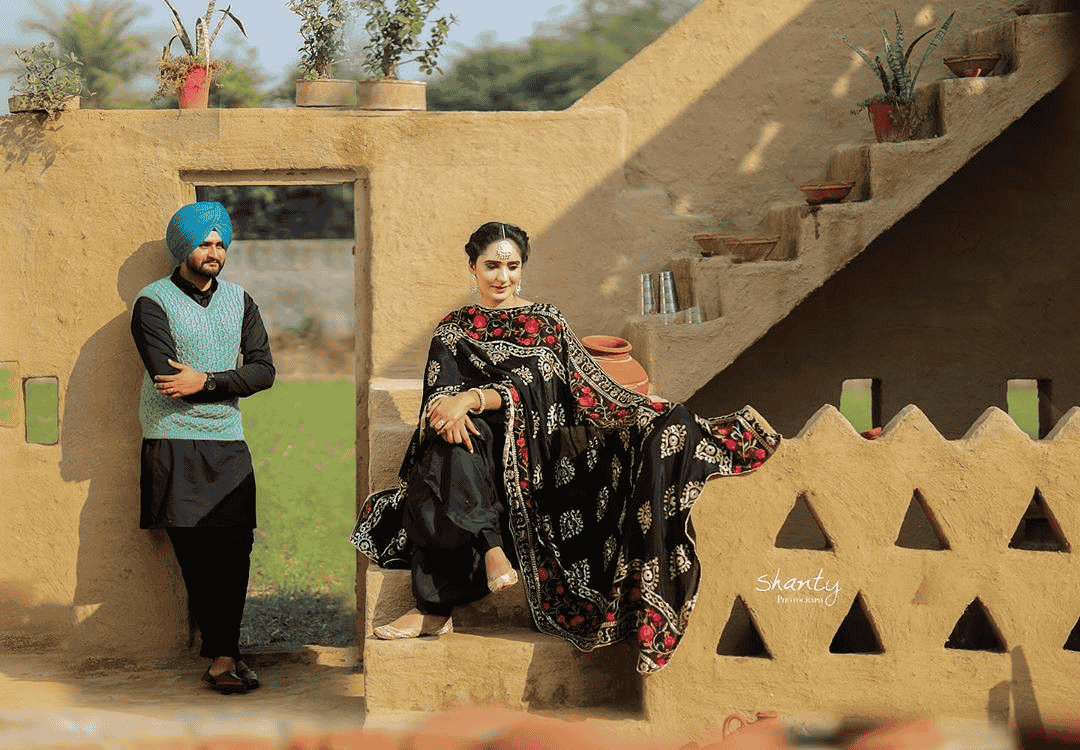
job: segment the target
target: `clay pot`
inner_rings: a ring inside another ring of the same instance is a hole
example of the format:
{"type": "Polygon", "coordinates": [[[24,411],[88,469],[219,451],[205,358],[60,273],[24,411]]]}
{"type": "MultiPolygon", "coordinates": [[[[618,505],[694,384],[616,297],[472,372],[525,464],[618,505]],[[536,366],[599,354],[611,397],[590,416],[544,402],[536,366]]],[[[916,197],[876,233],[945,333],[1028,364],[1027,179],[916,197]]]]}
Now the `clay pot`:
{"type": "Polygon", "coordinates": [[[944,57],[943,61],[952,73],[958,77],[977,77],[990,75],[1002,56],[997,53],[975,53],[967,55],[944,57]]]}
{"type": "Polygon", "coordinates": [[[626,340],[619,337],[607,335],[593,335],[582,337],[582,344],[607,374],[618,383],[628,389],[647,394],[649,389],[649,377],[642,365],[630,356],[632,345],[626,340]]]}
{"type": "Polygon", "coordinates": [[[177,87],[177,101],[180,109],[204,109],[208,107],[211,72],[204,66],[194,66],[188,70],[187,78],[177,87]]]}
{"type": "Polygon", "coordinates": [[[824,203],[835,203],[844,199],[854,186],[854,181],[836,182],[821,181],[801,184],[799,188],[804,194],[806,202],[811,205],[816,205],[824,203]]]}
{"type": "Polygon", "coordinates": [[[344,79],[298,79],[296,83],[296,107],[317,107],[342,109],[355,107],[357,102],[357,81],[344,79]]]}
{"type": "Polygon", "coordinates": [[[718,235],[700,234],[693,237],[701,248],[701,254],[706,257],[725,255],[730,256],[733,262],[746,262],[766,259],[779,240],[779,235],[775,235],[759,237],[741,237],[730,235],[718,235]]]}
{"type": "Polygon", "coordinates": [[[357,82],[357,108],[373,110],[426,110],[426,84],[422,82],[406,81],[391,79],[370,79],[357,82]]]}
{"type": "Polygon", "coordinates": [[[868,106],[868,114],[873,126],[877,142],[897,142],[910,140],[910,134],[904,126],[895,124],[893,120],[897,105],[892,102],[871,102],[868,106]]]}

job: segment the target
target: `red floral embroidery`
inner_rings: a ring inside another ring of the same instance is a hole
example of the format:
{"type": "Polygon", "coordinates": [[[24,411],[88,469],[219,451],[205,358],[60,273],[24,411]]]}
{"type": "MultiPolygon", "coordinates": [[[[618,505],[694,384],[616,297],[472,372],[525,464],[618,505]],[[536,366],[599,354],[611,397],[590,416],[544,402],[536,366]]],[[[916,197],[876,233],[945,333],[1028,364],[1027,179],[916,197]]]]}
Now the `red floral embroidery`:
{"type": "Polygon", "coordinates": [[[656,634],[653,628],[648,625],[643,625],[639,630],[639,637],[643,644],[647,644],[651,642],[656,634]]]}
{"type": "Polygon", "coordinates": [[[540,329],[540,325],[539,321],[534,318],[528,318],[524,323],[524,328],[528,333],[533,334],[538,333],[540,329]]]}
{"type": "Polygon", "coordinates": [[[484,328],[487,325],[488,321],[487,317],[482,314],[476,314],[473,319],[473,324],[475,328],[480,329],[484,328]]]}

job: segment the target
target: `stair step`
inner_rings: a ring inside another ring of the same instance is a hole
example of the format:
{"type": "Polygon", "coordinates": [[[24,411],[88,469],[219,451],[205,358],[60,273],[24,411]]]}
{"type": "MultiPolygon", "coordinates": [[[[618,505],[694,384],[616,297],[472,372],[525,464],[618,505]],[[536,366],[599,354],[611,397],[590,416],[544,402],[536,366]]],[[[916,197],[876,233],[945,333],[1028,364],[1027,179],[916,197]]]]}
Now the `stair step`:
{"type": "Polygon", "coordinates": [[[635,670],[635,653],[626,642],[584,653],[560,638],[523,629],[491,629],[470,633],[455,632],[444,636],[387,641],[370,638],[365,643],[365,686],[366,708],[369,714],[384,711],[432,711],[479,705],[516,710],[584,708],[601,707],[639,714],[642,704],[642,680],[635,670]]]}
{"type": "MultiPolygon", "coordinates": [[[[533,627],[522,583],[516,586],[454,610],[454,632],[443,636],[387,641],[368,636],[364,645],[365,692],[368,711],[429,711],[477,705],[523,710],[602,707],[625,712],[641,712],[642,682],[636,671],[636,653],[628,642],[583,653],[559,637],[542,634],[533,627]]],[[[409,570],[386,570],[371,565],[367,571],[366,621],[376,627],[391,621],[413,607],[409,570]]]]}
{"type": "MultiPolygon", "coordinates": [[[[478,601],[455,609],[453,616],[455,631],[468,632],[494,627],[531,629],[533,625],[523,585],[519,583],[509,589],[490,595],[478,601]]],[[[370,624],[369,630],[392,621],[415,606],[411,586],[410,570],[389,570],[373,565],[368,566],[366,581],[365,622],[370,624]]]]}

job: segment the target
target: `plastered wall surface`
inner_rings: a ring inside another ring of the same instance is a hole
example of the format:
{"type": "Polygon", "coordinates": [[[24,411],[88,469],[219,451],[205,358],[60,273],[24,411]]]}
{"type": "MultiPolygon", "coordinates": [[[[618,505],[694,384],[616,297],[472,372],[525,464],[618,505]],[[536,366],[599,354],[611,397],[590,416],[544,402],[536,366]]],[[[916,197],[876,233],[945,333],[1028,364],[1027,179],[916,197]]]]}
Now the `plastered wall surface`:
{"type": "Polygon", "coordinates": [[[1077,481],[1078,408],[1071,409],[1055,431],[1039,442],[1029,438],[1000,410],[988,409],[962,439],[947,441],[917,407],[906,407],[873,442],[860,436],[834,408],[826,406],[766,464],[767,471],[708,483],[692,514],[703,571],[699,598],[684,640],[668,667],[644,681],[648,717],[658,731],[718,725],[729,712],[777,711],[789,716],[821,714],[934,715],[1022,725],[1075,714],[1080,643],[1069,637],[1080,621],[1080,596],[1076,593],[1077,481]],[[1037,493],[1057,527],[1059,550],[1016,548],[1015,535],[1037,493]],[[784,533],[797,502],[808,502],[829,548],[784,533]],[[967,609],[978,599],[992,635],[959,624],[967,609]],[[912,502],[924,506],[922,531],[906,522],[912,502]],[[760,644],[744,638],[749,617],[760,644]],[[841,636],[854,607],[863,615],[841,636]]]}
{"type": "MultiPolygon", "coordinates": [[[[0,583],[13,605],[0,608],[0,634],[40,633],[65,641],[76,658],[115,656],[143,661],[167,658],[187,647],[187,620],[175,563],[162,537],[137,530],[139,429],[136,414],[140,365],[128,331],[129,308],[139,289],[171,269],[163,243],[164,225],[177,207],[194,199],[195,185],[351,182],[355,184],[359,487],[367,486],[367,384],[373,379],[417,378],[434,320],[469,297],[463,244],[474,227],[491,218],[519,223],[534,237],[534,253],[526,270],[524,296],[559,304],[579,334],[620,331],[637,308],[637,274],[658,269],[689,246],[692,232],[729,214],[752,223],[753,210],[803,178],[829,146],[847,139],[868,140],[868,126],[842,112],[875,89],[828,30],[874,45],[891,6],[874,1],[839,19],[834,3],[788,3],[777,0],[750,9],[708,1],[573,109],[562,113],[426,113],[394,115],[300,110],[75,111],[43,126],[29,115],[0,119],[0,227],[0,319],[0,361],[17,361],[19,377],[56,376],[60,386],[60,440],[56,446],[27,445],[22,424],[0,428],[0,465],[6,473],[0,499],[7,521],[0,549],[0,583]],[[786,116],[775,136],[771,125],[779,101],[786,116]],[[806,117],[798,138],[786,141],[793,120],[806,117]],[[848,74],[850,87],[824,94],[848,74]]],[[[956,28],[994,21],[1004,10],[986,3],[961,3],[956,28]]],[[[902,3],[901,14],[927,9],[926,24],[941,16],[937,3],[902,3]]]]}

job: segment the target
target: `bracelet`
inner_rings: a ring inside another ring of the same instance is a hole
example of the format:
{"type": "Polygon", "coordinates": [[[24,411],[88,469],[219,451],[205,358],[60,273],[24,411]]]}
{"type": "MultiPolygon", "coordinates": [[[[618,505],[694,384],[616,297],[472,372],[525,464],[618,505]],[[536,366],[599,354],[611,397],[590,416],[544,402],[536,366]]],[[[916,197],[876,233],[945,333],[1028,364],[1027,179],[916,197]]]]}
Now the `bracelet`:
{"type": "Polygon", "coordinates": [[[486,400],[482,389],[474,387],[468,390],[469,393],[476,393],[479,398],[479,407],[475,409],[469,409],[467,413],[478,415],[484,412],[486,408],[486,400]]]}

